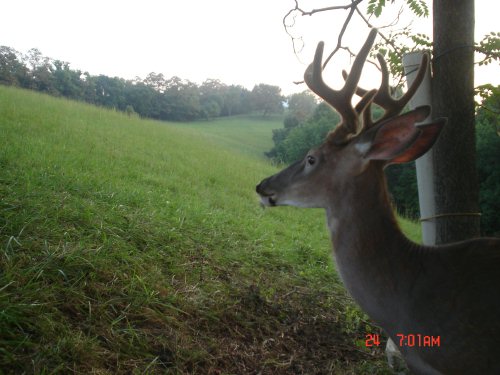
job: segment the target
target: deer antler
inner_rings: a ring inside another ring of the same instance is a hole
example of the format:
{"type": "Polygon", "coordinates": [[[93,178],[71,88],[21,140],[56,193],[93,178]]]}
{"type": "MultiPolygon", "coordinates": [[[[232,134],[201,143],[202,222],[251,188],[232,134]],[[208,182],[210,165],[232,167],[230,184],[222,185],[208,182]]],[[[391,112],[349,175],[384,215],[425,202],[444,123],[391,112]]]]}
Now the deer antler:
{"type": "Polygon", "coordinates": [[[347,77],[344,86],[341,90],[334,90],[325,83],[322,76],[322,60],[324,43],[320,42],[317,47],[314,59],[305,72],[304,79],[309,88],[334,108],[341,115],[342,121],[340,126],[348,132],[356,134],[360,130],[359,121],[359,114],[368,106],[371,101],[377,94],[376,90],[370,91],[365,91],[361,102],[363,106],[358,105],[354,108],[351,102],[353,96],[357,89],[357,85],[359,81],[362,69],[377,34],[377,29],[372,29],[368,37],[360,51],[356,57],[350,73],[347,77]]]}
{"type": "MultiPolygon", "coordinates": [[[[372,102],[378,105],[385,110],[384,114],[376,123],[385,120],[399,114],[403,109],[415,93],[420,85],[425,75],[429,61],[429,56],[426,52],[422,57],[422,59],[415,80],[404,95],[398,99],[395,99],[390,92],[388,67],[386,62],[381,54],[377,54],[377,58],[379,62],[382,73],[382,80],[379,88],[372,102]]],[[[373,126],[373,122],[371,118],[371,112],[368,110],[364,112],[364,118],[363,125],[365,129],[373,126]]],[[[364,98],[369,91],[360,87],[357,87],[356,94],[364,98]]],[[[348,77],[347,71],[342,72],[344,78],[347,83],[348,77]]]]}

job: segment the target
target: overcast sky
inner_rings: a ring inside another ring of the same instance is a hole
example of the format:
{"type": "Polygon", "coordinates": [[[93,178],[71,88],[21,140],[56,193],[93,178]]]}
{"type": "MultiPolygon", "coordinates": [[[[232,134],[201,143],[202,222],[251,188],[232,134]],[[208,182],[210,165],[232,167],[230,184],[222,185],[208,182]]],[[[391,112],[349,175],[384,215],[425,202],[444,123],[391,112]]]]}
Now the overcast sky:
{"type": "MultiPolygon", "coordinates": [[[[301,79],[306,65],[311,59],[317,41],[324,40],[332,49],[346,13],[337,11],[308,17],[298,17],[292,31],[295,36],[304,36],[305,48],[298,56],[294,54],[291,41],[282,24],[283,17],[294,4],[294,0],[141,0],[137,1],[125,0],[12,0],[1,3],[0,45],[6,45],[24,53],[31,48],[38,48],[45,56],[69,62],[72,68],[86,71],[94,75],[102,74],[130,79],[138,76],[143,78],[150,72],[163,73],[166,77],[177,76],[200,83],[209,78],[216,78],[228,84],[240,84],[250,89],[257,83],[266,83],[280,86],[286,94],[304,90],[305,86],[296,86],[292,82],[301,79]]],[[[490,31],[499,31],[498,24],[500,1],[478,0],[476,4],[476,39],[490,31]]],[[[366,27],[354,21],[346,33],[346,44],[356,51],[368,33],[366,27]]],[[[499,68],[497,64],[487,70],[476,73],[478,84],[489,82],[500,85],[499,68]]],[[[328,73],[340,77],[340,70],[349,65],[349,58],[339,56],[330,64],[328,73]]],[[[301,2],[302,6],[320,7],[325,5],[344,4],[345,0],[310,0],[301,2]]],[[[415,25],[418,31],[431,32],[431,18],[415,25]]],[[[376,74],[367,73],[368,79],[376,74]]]]}

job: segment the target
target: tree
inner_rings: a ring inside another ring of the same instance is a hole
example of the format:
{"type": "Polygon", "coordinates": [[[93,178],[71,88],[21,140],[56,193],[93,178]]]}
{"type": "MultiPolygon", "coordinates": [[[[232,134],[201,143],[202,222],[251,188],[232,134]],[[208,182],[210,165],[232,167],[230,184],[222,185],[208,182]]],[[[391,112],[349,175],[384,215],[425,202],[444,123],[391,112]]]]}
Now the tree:
{"type": "Polygon", "coordinates": [[[206,119],[214,118],[220,116],[221,111],[224,106],[225,95],[224,94],[227,89],[227,86],[217,79],[206,79],[199,88],[201,109],[201,116],[206,119]]]}
{"type": "Polygon", "coordinates": [[[293,94],[289,96],[287,101],[288,109],[284,122],[285,129],[290,129],[300,125],[304,123],[313,113],[317,105],[315,97],[307,91],[303,91],[305,92],[293,94]]]}
{"type": "Polygon", "coordinates": [[[19,53],[13,49],[9,47],[4,46],[0,46],[0,83],[8,85],[27,87],[29,80],[28,74],[28,70],[19,58],[19,53]]]}
{"type": "Polygon", "coordinates": [[[229,116],[247,113],[251,112],[251,95],[250,91],[243,87],[239,85],[231,85],[226,88],[224,95],[223,106],[221,109],[221,116],[229,116]]]}
{"type": "Polygon", "coordinates": [[[146,86],[150,87],[160,93],[164,92],[166,88],[166,82],[165,78],[162,73],[157,74],[154,72],[150,72],[146,77],[143,81],[143,82],[146,86]]]}
{"type": "Polygon", "coordinates": [[[86,72],[81,76],[82,86],[82,99],[87,102],[93,104],[97,103],[96,102],[96,89],[95,80],[93,76],[92,76],[87,72],[86,72]]]}
{"type": "Polygon", "coordinates": [[[181,121],[189,121],[199,118],[201,111],[198,86],[189,80],[184,80],[175,76],[166,81],[166,89],[164,93],[165,104],[168,108],[167,113],[167,119],[181,121]]]}
{"type": "Polygon", "coordinates": [[[260,83],[259,85],[255,85],[252,91],[251,96],[253,105],[253,109],[262,112],[263,116],[266,116],[272,113],[283,113],[283,102],[284,98],[281,94],[281,90],[279,87],[260,83]]]}
{"type": "Polygon", "coordinates": [[[244,88],[240,86],[231,85],[226,88],[223,94],[223,105],[221,109],[221,116],[232,116],[233,114],[237,114],[241,112],[242,94],[244,88]]]}
{"type": "Polygon", "coordinates": [[[81,79],[82,73],[78,70],[74,70],[70,69],[69,63],[64,62],[56,59],[53,63],[53,68],[52,73],[54,90],[60,95],[69,98],[77,100],[82,99],[83,93],[83,83],[81,79]]]}
{"type": "Polygon", "coordinates": [[[51,59],[42,55],[42,54],[38,49],[34,48],[29,50],[25,58],[28,65],[31,78],[30,88],[39,91],[45,92],[54,95],[61,95],[54,86],[54,78],[53,74],[54,70],[54,66],[51,59]]]}
{"type": "Polygon", "coordinates": [[[133,107],[134,111],[142,117],[159,118],[159,98],[161,94],[151,87],[145,84],[141,81],[137,81],[132,84],[125,85],[125,94],[126,102],[129,103],[126,108],[129,106],[133,107]]]}
{"type": "Polygon", "coordinates": [[[126,84],[125,80],[116,77],[112,78],[102,75],[100,75],[95,78],[96,96],[96,104],[112,108],[118,109],[124,111],[128,103],[126,101],[124,87],[125,89],[126,84]]]}
{"type": "Polygon", "coordinates": [[[436,218],[436,244],[466,239],[480,234],[479,204],[479,187],[477,178],[474,124],[474,0],[434,0],[433,5],[434,25],[433,56],[432,105],[433,117],[448,117],[448,122],[433,150],[436,213],[444,215],[436,218]]]}

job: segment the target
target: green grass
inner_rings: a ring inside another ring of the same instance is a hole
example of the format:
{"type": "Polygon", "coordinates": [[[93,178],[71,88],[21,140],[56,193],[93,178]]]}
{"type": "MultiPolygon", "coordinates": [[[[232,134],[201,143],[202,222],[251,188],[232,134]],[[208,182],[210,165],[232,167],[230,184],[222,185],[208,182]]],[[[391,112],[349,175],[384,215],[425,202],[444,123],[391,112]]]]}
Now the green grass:
{"type": "Polygon", "coordinates": [[[277,171],[260,156],[270,146],[271,129],[280,125],[278,120],[260,121],[250,118],[237,118],[187,124],[170,124],[127,117],[120,113],[26,91],[0,86],[0,368],[6,373],[88,373],[111,374],[148,373],[189,374],[303,374],[320,373],[351,374],[388,374],[381,349],[369,350],[363,345],[366,332],[378,332],[352,304],[336,276],[330,257],[330,247],[322,211],[287,208],[262,210],[253,189],[258,180],[277,171]]]}
{"type": "Polygon", "coordinates": [[[179,128],[195,130],[194,136],[207,140],[237,153],[260,158],[265,158],[265,152],[269,151],[273,147],[272,136],[272,130],[283,126],[284,116],[276,115],[264,118],[258,115],[251,116],[242,116],[216,119],[211,121],[202,121],[191,123],[185,123],[177,124],[179,128]]]}

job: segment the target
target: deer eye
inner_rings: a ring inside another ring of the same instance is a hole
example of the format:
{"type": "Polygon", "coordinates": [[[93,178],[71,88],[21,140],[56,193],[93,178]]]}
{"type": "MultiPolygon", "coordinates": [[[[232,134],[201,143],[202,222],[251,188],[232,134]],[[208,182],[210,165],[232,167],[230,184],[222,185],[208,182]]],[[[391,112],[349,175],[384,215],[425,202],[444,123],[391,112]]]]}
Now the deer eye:
{"type": "Polygon", "coordinates": [[[310,165],[314,165],[316,161],[316,158],[314,156],[310,155],[308,155],[306,159],[308,164],[310,165]]]}

